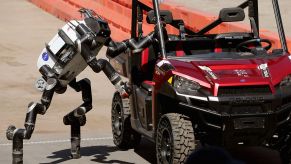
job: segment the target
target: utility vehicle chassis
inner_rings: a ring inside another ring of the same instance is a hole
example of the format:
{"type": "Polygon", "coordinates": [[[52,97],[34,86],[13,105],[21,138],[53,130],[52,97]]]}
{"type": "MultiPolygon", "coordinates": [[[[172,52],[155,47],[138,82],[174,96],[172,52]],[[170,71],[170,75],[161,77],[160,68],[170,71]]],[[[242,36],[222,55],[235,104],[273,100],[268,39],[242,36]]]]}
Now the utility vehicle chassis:
{"type": "Polygon", "coordinates": [[[119,52],[125,51],[109,61],[117,71],[128,79],[132,93],[128,99],[121,99],[118,94],[114,94],[112,110],[112,130],[115,144],[122,149],[132,148],[138,144],[142,135],[156,144],[157,163],[185,163],[189,154],[200,147],[207,145],[215,145],[230,149],[242,146],[262,146],[280,151],[283,162],[288,163],[290,159],[290,119],[291,105],[290,101],[291,95],[291,63],[279,7],[277,0],[272,0],[279,35],[282,47],[277,49],[272,45],[272,41],[260,37],[259,29],[258,0],[247,0],[236,7],[222,9],[217,19],[198,31],[192,31],[185,26],[183,20],[176,20],[170,11],[160,10],[157,0],[153,0],[153,9],[137,0],[132,0],[132,30],[131,39],[117,44],[121,47],[131,42],[140,43],[134,48],[126,49],[126,45],[119,52]],[[215,34],[209,34],[210,31],[222,23],[243,21],[246,17],[244,9],[248,9],[248,16],[250,23],[250,32],[238,32],[215,34]],[[145,35],[142,28],[145,23],[143,19],[143,13],[147,13],[147,23],[156,25],[150,34],[145,35]],[[167,26],[175,27],[179,32],[175,34],[168,34],[167,26]],[[130,136],[131,140],[125,140],[130,136]]]}

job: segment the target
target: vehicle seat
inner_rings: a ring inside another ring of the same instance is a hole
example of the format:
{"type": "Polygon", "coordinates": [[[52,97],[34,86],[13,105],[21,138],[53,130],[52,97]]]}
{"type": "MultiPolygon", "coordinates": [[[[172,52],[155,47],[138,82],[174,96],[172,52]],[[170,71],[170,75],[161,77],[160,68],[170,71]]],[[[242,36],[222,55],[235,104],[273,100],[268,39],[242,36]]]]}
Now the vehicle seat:
{"type": "Polygon", "coordinates": [[[240,43],[245,42],[243,41],[249,40],[253,38],[250,33],[242,33],[244,32],[238,33],[238,32],[236,33],[224,33],[216,35],[215,39],[214,37],[215,43],[215,47],[214,52],[218,53],[221,52],[236,52],[236,46],[240,43]]]}
{"type": "Polygon", "coordinates": [[[152,81],[150,81],[146,80],[141,83],[141,88],[145,90],[146,91],[148,96],[151,96],[152,94],[152,92],[153,86],[156,84],[152,81]]]}
{"type": "Polygon", "coordinates": [[[166,42],[166,48],[167,56],[176,56],[178,57],[190,55],[201,54],[211,52],[213,52],[214,48],[214,44],[213,39],[208,38],[208,37],[201,36],[197,36],[192,38],[188,38],[185,40],[181,40],[179,39],[175,40],[173,39],[166,42]]]}
{"type": "Polygon", "coordinates": [[[153,78],[154,71],[156,60],[157,62],[157,54],[153,45],[152,45],[147,48],[141,53],[141,71],[143,78],[143,80],[152,80],[153,78]]]}
{"type": "MultiPolygon", "coordinates": [[[[185,56],[185,53],[183,49],[183,43],[181,42],[177,42],[177,44],[172,46],[176,47],[175,48],[175,51],[173,51],[167,55],[180,57],[182,56],[185,56]]],[[[177,41],[181,40],[179,36],[177,35],[170,34],[172,35],[167,35],[169,36],[168,38],[168,42],[175,41],[177,41]]]]}
{"type": "MultiPolygon", "coordinates": [[[[141,67],[142,75],[144,80],[152,80],[153,78],[154,70],[156,62],[158,57],[158,53],[159,45],[155,44],[151,44],[150,46],[142,51],[141,58],[141,67]]],[[[164,27],[163,30],[164,39],[167,40],[168,40],[168,34],[166,29],[164,27]]],[[[166,15],[169,12],[165,12],[166,15]]]]}

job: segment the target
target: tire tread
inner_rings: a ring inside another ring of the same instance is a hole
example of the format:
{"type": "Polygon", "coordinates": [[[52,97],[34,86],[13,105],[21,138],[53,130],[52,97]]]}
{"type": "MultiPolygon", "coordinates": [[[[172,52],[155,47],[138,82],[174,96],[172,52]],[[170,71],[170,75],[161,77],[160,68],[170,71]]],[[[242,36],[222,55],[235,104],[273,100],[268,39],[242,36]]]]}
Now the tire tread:
{"type": "Polygon", "coordinates": [[[188,157],[195,148],[195,141],[194,132],[190,118],[184,115],[176,113],[169,113],[162,116],[161,121],[164,119],[168,119],[169,122],[172,129],[172,133],[174,142],[173,149],[173,163],[176,164],[180,164],[185,163],[188,157]]]}

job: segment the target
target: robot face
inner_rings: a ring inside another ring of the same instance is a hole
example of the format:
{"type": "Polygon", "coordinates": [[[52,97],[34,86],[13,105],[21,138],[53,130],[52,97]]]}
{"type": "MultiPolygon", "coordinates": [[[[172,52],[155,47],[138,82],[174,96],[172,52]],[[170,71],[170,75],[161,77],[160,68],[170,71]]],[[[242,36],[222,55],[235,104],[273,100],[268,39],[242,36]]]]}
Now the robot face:
{"type": "Polygon", "coordinates": [[[56,55],[59,60],[59,63],[63,65],[65,65],[71,60],[72,60],[73,57],[76,53],[76,51],[74,47],[67,45],[65,45],[56,55]]]}

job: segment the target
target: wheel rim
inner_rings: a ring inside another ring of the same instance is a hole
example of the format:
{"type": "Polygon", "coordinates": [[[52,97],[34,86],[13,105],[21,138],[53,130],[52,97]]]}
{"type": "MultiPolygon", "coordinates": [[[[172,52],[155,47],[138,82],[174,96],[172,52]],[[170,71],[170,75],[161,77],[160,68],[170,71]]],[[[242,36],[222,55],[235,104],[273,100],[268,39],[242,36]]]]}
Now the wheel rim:
{"type": "Polygon", "coordinates": [[[172,163],[173,153],[173,138],[171,130],[171,126],[167,119],[163,119],[160,123],[158,130],[161,132],[157,134],[157,157],[160,162],[161,163],[165,164],[169,164],[172,163]]]}
{"type": "Polygon", "coordinates": [[[112,125],[113,131],[115,136],[121,136],[122,133],[123,123],[121,111],[120,105],[116,105],[113,111],[112,120],[112,125]]]}
{"type": "Polygon", "coordinates": [[[166,129],[165,128],[162,134],[161,143],[161,156],[163,163],[171,163],[172,153],[172,138],[170,132],[166,129]]]}

